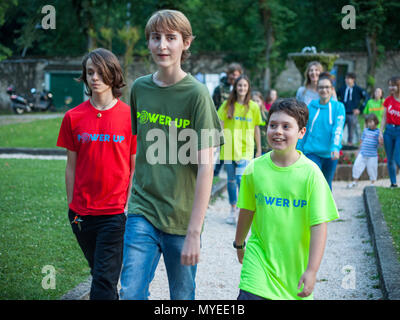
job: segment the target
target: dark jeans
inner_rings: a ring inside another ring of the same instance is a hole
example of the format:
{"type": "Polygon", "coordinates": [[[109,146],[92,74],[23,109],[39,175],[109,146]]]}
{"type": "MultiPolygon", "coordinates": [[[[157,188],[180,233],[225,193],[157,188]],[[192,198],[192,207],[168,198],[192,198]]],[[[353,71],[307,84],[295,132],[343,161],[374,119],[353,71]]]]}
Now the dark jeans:
{"type": "Polygon", "coordinates": [[[330,158],[323,158],[318,156],[314,154],[306,154],[306,157],[316,163],[321,170],[331,190],[332,190],[332,183],[335,173],[338,162],[338,160],[333,160],[330,158]]]}
{"type": "Polygon", "coordinates": [[[237,300],[269,300],[265,298],[251,293],[240,289],[239,296],[238,295],[237,300]]]}
{"type": "Polygon", "coordinates": [[[215,177],[219,176],[220,171],[222,168],[224,164],[224,160],[220,160],[219,163],[216,163],[214,169],[214,175],[215,177]]]}
{"type": "Polygon", "coordinates": [[[387,124],[385,131],[383,135],[384,141],[384,145],[387,157],[387,163],[388,171],[391,183],[392,184],[397,184],[396,175],[396,164],[399,169],[400,167],[400,126],[395,126],[391,124],[387,124]]]}
{"type": "MultiPolygon", "coordinates": [[[[123,246],[126,218],[125,213],[120,214],[96,216],[79,216],[84,221],[80,222],[81,231],[76,223],[71,223],[72,229],[91,269],[92,281],[90,295],[90,300],[118,300],[118,295],[117,286],[122,266],[123,246]]],[[[77,214],[71,210],[68,211],[69,221],[72,222],[77,214]]]]}

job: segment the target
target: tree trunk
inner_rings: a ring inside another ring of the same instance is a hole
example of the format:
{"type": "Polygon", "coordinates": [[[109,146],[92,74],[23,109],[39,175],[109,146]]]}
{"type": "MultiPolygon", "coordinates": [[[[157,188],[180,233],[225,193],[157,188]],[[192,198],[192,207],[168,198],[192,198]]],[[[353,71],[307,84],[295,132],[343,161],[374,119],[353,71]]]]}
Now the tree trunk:
{"type": "Polygon", "coordinates": [[[366,42],[367,54],[367,90],[371,95],[373,88],[373,84],[368,81],[368,78],[372,78],[371,77],[375,79],[375,74],[377,61],[378,57],[377,44],[377,36],[375,31],[372,35],[367,34],[365,38],[366,42]]]}
{"type": "Polygon", "coordinates": [[[259,5],[262,22],[264,27],[264,31],[266,43],[265,56],[266,66],[264,74],[263,88],[265,92],[271,88],[271,74],[270,63],[271,49],[275,40],[273,34],[273,28],[271,22],[271,11],[267,4],[267,0],[259,0],[259,5]]]}

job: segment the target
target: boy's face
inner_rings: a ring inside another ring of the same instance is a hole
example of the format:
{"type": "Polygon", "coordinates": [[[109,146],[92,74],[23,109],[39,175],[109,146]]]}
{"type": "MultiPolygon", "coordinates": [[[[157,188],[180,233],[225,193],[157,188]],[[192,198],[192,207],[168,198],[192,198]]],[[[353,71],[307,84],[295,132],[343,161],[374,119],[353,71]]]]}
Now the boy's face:
{"type": "Polygon", "coordinates": [[[228,74],[228,82],[232,85],[233,85],[236,79],[240,77],[241,73],[239,70],[236,70],[228,74]]]}
{"type": "Polygon", "coordinates": [[[296,149],[297,141],[303,137],[305,133],[306,129],[305,127],[300,130],[297,122],[295,118],[281,111],[273,113],[270,117],[267,130],[267,137],[268,143],[274,151],[290,151],[296,149]]]}
{"type": "Polygon", "coordinates": [[[103,82],[103,79],[101,74],[98,69],[93,63],[90,57],[87,61],[86,66],[86,77],[88,85],[92,92],[92,94],[100,94],[112,89],[111,86],[108,85],[103,82]]]}
{"type": "Polygon", "coordinates": [[[148,42],[148,47],[152,55],[154,62],[161,68],[168,68],[181,65],[181,60],[182,52],[189,49],[191,43],[190,39],[184,42],[181,33],[176,31],[168,31],[166,32],[153,32],[150,34],[150,38],[148,42]]]}
{"type": "Polygon", "coordinates": [[[356,80],[350,77],[345,77],[345,82],[347,86],[352,87],[354,86],[355,81],[356,80]]]}
{"type": "Polygon", "coordinates": [[[367,127],[370,129],[374,130],[376,128],[376,124],[375,123],[373,120],[368,120],[367,123],[367,127]]]}
{"type": "Polygon", "coordinates": [[[332,86],[330,81],[326,79],[323,79],[318,82],[318,86],[317,87],[320,98],[326,99],[330,98],[330,97],[332,93],[332,86]]]}

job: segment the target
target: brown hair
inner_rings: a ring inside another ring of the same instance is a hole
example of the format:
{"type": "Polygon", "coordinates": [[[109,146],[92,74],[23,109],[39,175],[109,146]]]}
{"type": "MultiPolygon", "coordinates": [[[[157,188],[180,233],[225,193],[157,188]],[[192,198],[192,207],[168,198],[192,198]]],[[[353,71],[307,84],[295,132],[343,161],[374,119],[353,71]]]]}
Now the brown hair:
{"type": "Polygon", "coordinates": [[[248,91],[245,97],[244,104],[246,108],[246,115],[249,109],[249,102],[251,98],[251,88],[250,81],[248,77],[244,75],[242,75],[236,79],[232,90],[229,95],[226,106],[227,110],[227,115],[230,120],[231,118],[232,120],[235,109],[234,105],[237,101],[238,99],[237,90],[237,86],[239,82],[239,81],[243,79],[247,81],[249,88],[248,86],[248,91]]]}
{"type": "MultiPolygon", "coordinates": [[[[183,42],[188,40],[192,41],[195,37],[193,36],[192,31],[191,25],[189,21],[185,15],[181,12],[176,10],[161,10],[156,12],[151,16],[146,25],[145,30],[145,36],[147,41],[149,41],[151,32],[155,32],[176,31],[182,35],[183,42]]],[[[181,62],[189,58],[190,54],[190,50],[183,50],[181,58],[181,62]]]]}
{"type": "Polygon", "coordinates": [[[397,86],[398,90],[399,93],[400,91],[400,76],[395,76],[391,78],[390,78],[388,82],[390,83],[388,84],[393,84],[393,85],[397,86]]]}
{"type": "Polygon", "coordinates": [[[85,94],[92,97],[92,92],[88,84],[86,75],[87,73],[86,65],[89,58],[92,62],[98,70],[98,71],[101,76],[104,83],[112,88],[112,93],[115,98],[121,97],[122,93],[121,89],[126,85],[124,82],[122,70],[118,58],[110,51],[106,49],[102,48],[98,48],[85,55],[82,61],[82,73],[80,77],[75,80],[79,81],[83,81],[86,87],[85,94]]]}
{"type": "Polygon", "coordinates": [[[260,106],[261,110],[261,112],[265,118],[266,116],[266,111],[267,111],[265,107],[265,101],[263,97],[261,92],[259,91],[254,91],[251,93],[251,97],[257,96],[262,102],[262,106],[260,106]]]}
{"type": "Polygon", "coordinates": [[[315,65],[316,66],[319,68],[321,74],[323,71],[323,67],[321,63],[317,61],[311,61],[307,66],[307,67],[304,73],[305,80],[304,83],[304,87],[308,88],[307,87],[311,82],[310,78],[309,77],[309,71],[311,67],[315,65]]]}
{"type": "Polygon", "coordinates": [[[227,71],[227,74],[230,74],[236,72],[234,71],[239,71],[241,75],[243,73],[243,69],[241,65],[238,63],[234,63],[236,62],[229,64],[227,71]]]}
{"type": "Polygon", "coordinates": [[[371,113],[371,114],[366,115],[365,119],[365,123],[366,125],[368,121],[374,121],[375,125],[377,126],[379,124],[379,120],[375,114],[371,113]]]}
{"type": "Polygon", "coordinates": [[[300,130],[305,127],[306,127],[309,115],[309,112],[306,104],[293,98],[282,98],[276,100],[272,105],[269,111],[267,120],[267,124],[268,124],[272,114],[276,112],[283,112],[295,119],[297,123],[300,130]]]}

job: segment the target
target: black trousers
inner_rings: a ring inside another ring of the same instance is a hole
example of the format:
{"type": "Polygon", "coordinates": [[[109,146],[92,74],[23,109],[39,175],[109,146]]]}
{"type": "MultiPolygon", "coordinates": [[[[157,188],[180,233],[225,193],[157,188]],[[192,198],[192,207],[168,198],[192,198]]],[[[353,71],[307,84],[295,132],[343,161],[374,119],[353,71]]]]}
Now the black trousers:
{"type": "MultiPolygon", "coordinates": [[[[124,213],[120,214],[97,216],[78,216],[83,220],[80,224],[80,229],[77,223],[71,223],[72,229],[81,248],[87,260],[91,270],[92,280],[90,295],[90,300],[119,300],[117,287],[122,265],[124,235],[125,229],[126,217],[124,213]]],[[[77,214],[71,210],[68,211],[69,221],[72,222],[77,214]]]]}

